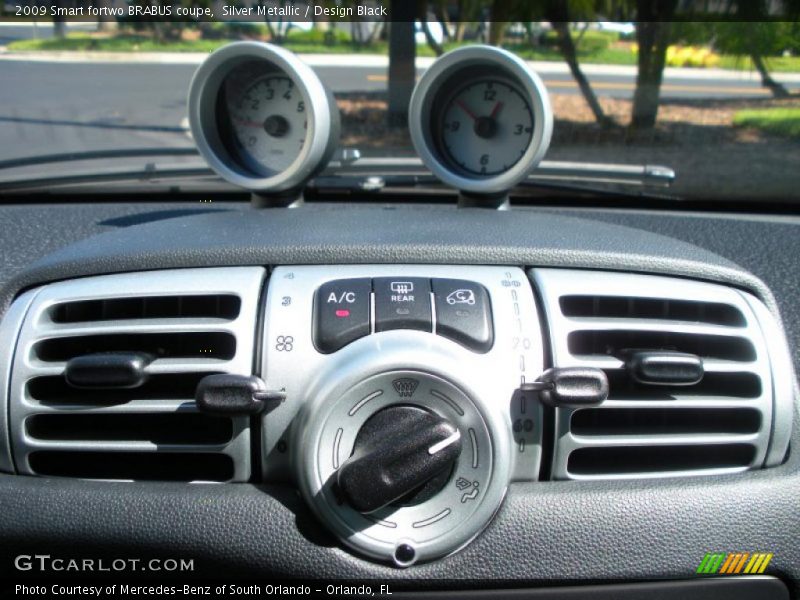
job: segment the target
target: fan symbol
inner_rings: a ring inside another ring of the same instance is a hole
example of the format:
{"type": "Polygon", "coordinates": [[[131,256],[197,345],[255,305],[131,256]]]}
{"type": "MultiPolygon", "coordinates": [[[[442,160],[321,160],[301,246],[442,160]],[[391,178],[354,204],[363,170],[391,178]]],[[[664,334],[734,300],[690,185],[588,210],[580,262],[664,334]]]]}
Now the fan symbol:
{"type": "Polygon", "coordinates": [[[276,339],[275,349],[280,352],[291,352],[293,349],[293,336],[278,336],[276,339]]]}

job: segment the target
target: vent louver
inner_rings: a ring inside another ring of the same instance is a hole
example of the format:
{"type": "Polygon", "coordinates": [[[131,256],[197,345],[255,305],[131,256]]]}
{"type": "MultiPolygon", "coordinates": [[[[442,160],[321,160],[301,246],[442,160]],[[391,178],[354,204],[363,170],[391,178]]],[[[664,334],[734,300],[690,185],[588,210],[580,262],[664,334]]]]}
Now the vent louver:
{"type": "Polygon", "coordinates": [[[249,418],[212,417],[198,412],[193,402],[197,383],[206,375],[218,373],[252,374],[258,300],[265,273],[260,267],[210,269],[191,269],[102,276],[51,284],[28,293],[17,301],[29,303],[17,340],[9,388],[11,448],[15,469],[21,474],[121,480],[244,481],[250,477],[250,445],[249,418]],[[155,358],[146,368],[147,382],[133,389],[78,389],[67,384],[63,373],[68,360],[93,353],[119,352],[146,352],[155,358]]]}
{"type": "Polygon", "coordinates": [[[746,293],[719,285],[656,276],[545,269],[530,272],[545,309],[554,367],[588,366],[604,369],[609,379],[610,396],[599,408],[556,408],[552,476],[556,479],[605,479],[679,476],[742,471],[780,463],[787,448],[793,401],[793,374],[785,342],[774,319],[761,302],[746,293]],[[624,361],[626,351],[674,351],[701,356],[706,374],[700,382],[689,386],[667,386],[637,383],[628,371],[624,361]]]}

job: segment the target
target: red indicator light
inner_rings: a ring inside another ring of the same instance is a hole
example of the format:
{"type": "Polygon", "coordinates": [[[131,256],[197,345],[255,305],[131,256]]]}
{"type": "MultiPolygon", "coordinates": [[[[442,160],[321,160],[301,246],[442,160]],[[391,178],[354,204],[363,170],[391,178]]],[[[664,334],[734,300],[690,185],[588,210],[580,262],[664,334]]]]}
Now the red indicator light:
{"type": "Polygon", "coordinates": [[[346,309],[340,309],[335,311],[335,315],[339,318],[345,318],[350,316],[350,311],[346,309]]]}

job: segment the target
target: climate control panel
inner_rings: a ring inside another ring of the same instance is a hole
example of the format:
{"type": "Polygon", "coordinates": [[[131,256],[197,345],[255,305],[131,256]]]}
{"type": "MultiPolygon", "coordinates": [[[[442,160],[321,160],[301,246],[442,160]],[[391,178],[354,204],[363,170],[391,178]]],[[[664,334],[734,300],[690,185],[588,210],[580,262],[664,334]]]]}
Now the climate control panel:
{"type": "Polygon", "coordinates": [[[522,268],[449,266],[353,265],[280,267],[273,270],[266,298],[261,373],[271,388],[285,392],[285,403],[263,417],[261,446],[265,480],[294,482],[315,513],[344,543],[365,556],[403,566],[447,555],[468,543],[486,526],[500,505],[511,480],[538,480],[541,457],[543,411],[536,394],[520,391],[521,385],[535,380],[545,369],[542,336],[531,286],[522,268]]]}
{"type": "Polygon", "coordinates": [[[476,352],[487,352],[493,344],[493,329],[489,296],[484,286],[473,281],[453,279],[409,277],[383,277],[379,278],[338,279],[324,283],[316,291],[314,302],[314,333],[315,347],[322,353],[334,352],[353,341],[370,333],[397,330],[414,330],[432,333],[436,322],[436,333],[452,340],[476,352]]]}

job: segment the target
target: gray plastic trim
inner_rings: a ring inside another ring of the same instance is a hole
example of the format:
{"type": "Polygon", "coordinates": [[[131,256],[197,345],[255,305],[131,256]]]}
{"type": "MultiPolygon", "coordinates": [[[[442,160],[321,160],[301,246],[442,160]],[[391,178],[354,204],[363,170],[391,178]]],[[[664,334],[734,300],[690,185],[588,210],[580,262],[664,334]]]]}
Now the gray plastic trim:
{"type": "Polygon", "coordinates": [[[12,305],[12,310],[21,310],[27,304],[29,309],[20,330],[12,371],[9,392],[11,444],[17,471],[22,474],[34,475],[27,458],[36,450],[63,450],[220,453],[230,455],[235,465],[232,481],[246,481],[250,475],[250,438],[248,417],[238,417],[233,420],[234,434],[228,443],[215,445],[191,444],[158,444],[135,441],[59,441],[34,439],[25,430],[25,420],[32,415],[64,412],[89,414],[196,411],[193,399],[172,400],[168,399],[134,400],[124,404],[99,407],[62,404],[42,404],[29,396],[26,383],[35,376],[61,375],[66,367],[64,362],[43,362],[34,357],[33,346],[42,339],[114,333],[227,332],[236,336],[236,354],[229,360],[202,358],[155,359],[147,368],[148,373],[190,373],[205,370],[250,375],[253,369],[256,324],[259,296],[266,271],[258,266],[208,269],[188,269],[100,276],[51,284],[36,290],[35,297],[23,296],[12,305]],[[155,296],[176,296],[217,293],[237,295],[241,301],[240,313],[234,320],[186,318],[113,320],[73,324],[54,323],[48,310],[56,304],[68,301],[155,296]]]}
{"type": "Polygon", "coordinates": [[[227,181],[244,188],[259,192],[281,192],[298,188],[328,161],[338,139],[338,108],[331,100],[331,96],[313,70],[294,54],[282,48],[261,42],[245,41],[224,46],[208,56],[195,73],[190,85],[188,100],[189,123],[196,146],[211,168],[227,181]],[[218,93],[226,77],[234,68],[249,60],[261,60],[290,77],[303,97],[308,115],[308,125],[305,144],[297,159],[285,170],[268,177],[258,176],[239,164],[226,148],[217,125],[217,109],[218,93]]]}
{"type": "Polygon", "coordinates": [[[461,191],[479,194],[494,194],[506,192],[528,176],[544,156],[549,146],[553,125],[553,114],[547,90],[542,80],[525,62],[515,55],[502,49],[490,46],[475,45],[450,51],[439,58],[426,71],[415,87],[409,106],[409,130],[416,152],[433,174],[443,182],[461,191]],[[440,157],[434,142],[430,124],[432,108],[440,92],[450,93],[442,86],[458,71],[482,65],[492,70],[493,76],[501,74],[510,78],[527,92],[534,118],[534,129],[530,144],[520,160],[507,171],[493,177],[467,177],[454,172],[440,157]]]}
{"type": "Polygon", "coordinates": [[[570,420],[576,409],[560,408],[556,410],[553,468],[554,479],[614,479],[706,475],[735,472],[778,464],[785,455],[791,428],[793,397],[792,390],[793,374],[786,350],[786,343],[769,311],[755,298],[738,290],[715,284],[658,276],[556,269],[533,269],[530,274],[539,293],[548,322],[554,367],[587,366],[602,368],[622,368],[622,362],[615,357],[577,356],[570,353],[567,342],[570,333],[579,330],[620,329],[638,331],[664,331],[747,338],[755,347],[756,359],[751,362],[705,359],[705,372],[731,373],[748,372],[757,375],[761,382],[761,394],[756,398],[749,399],[720,396],[692,396],[690,387],[685,394],[672,394],[672,399],[661,400],[647,399],[606,400],[600,408],[754,408],[761,414],[761,427],[754,434],[685,434],[577,436],[570,431],[570,420]],[[638,472],[589,475],[570,473],[568,469],[569,454],[577,448],[596,447],[644,446],[739,443],[752,445],[757,450],[749,466],[695,470],[638,472]],[[569,295],[589,295],[717,302],[735,307],[745,319],[744,326],[728,326],[653,319],[589,317],[565,317],[560,308],[560,298],[569,295]],[[767,451],[773,430],[778,432],[778,439],[773,441],[769,456],[767,451]],[[779,390],[772,385],[774,381],[781,381],[779,390]]]}

